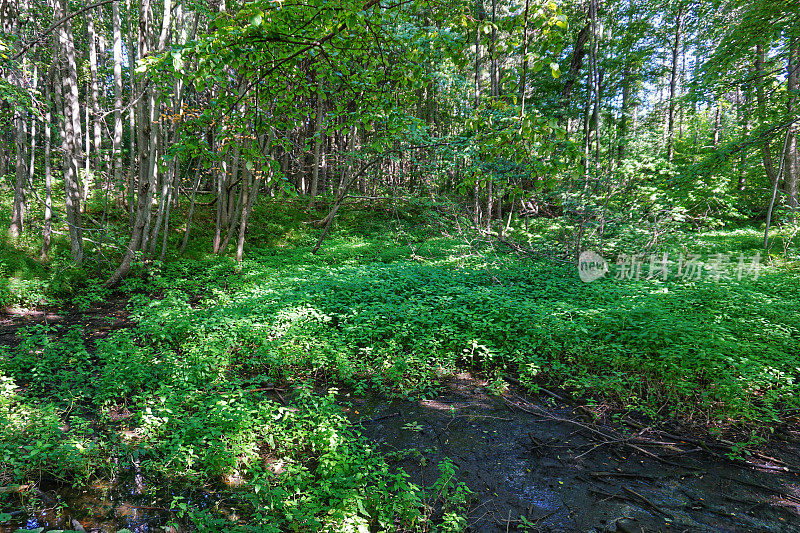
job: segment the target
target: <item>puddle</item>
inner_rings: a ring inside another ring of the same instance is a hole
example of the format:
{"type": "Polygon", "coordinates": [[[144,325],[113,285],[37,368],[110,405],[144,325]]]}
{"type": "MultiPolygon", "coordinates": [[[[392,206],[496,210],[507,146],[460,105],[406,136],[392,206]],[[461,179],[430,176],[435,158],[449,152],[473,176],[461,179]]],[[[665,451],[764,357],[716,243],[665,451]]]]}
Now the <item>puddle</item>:
{"type": "MultiPolygon", "coordinates": [[[[522,517],[543,531],[586,531],[800,532],[800,497],[795,507],[766,502],[777,493],[798,495],[800,478],[788,473],[755,471],[709,455],[689,453],[670,458],[673,466],[619,445],[597,443],[597,439],[577,425],[529,413],[509,405],[508,399],[491,394],[483,382],[464,374],[448,383],[444,392],[434,401],[388,401],[380,397],[340,396],[350,418],[361,427],[362,434],[377,445],[382,452],[400,452],[394,465],[411,474],[411,481],[429,487],[438,476],[437,464],[448,456],[459,469],[458,476],[474,493],[468,515],[469,532],[497,532],[522,530],[522,517]]],[[[536,404],[544,413],[560,418],[579,419],[569,406],[536,404]]]]}
{"type": "MultiPolygon", "coordinates": [[[[470,533],[521,531],[524,522],[531,524],[530,531],[567,532],[653,531],[676,532],[800,532],[800,477],[786,472],[754,470],[700,452],[669,455],[669,465],[614,442],[601,444],[576,422],[579,416],[567,405],[542,404],[517,392],[503,398],[490,393],[482,381],[463,375],[448,382],[442,394],[432,401],[388,400],[379,396],[356,396],[341,392],[338,400],[359,431],[383,453],[393,453],[392,466],[408,471],[414,484],[429,486],[439,477],[438,464],[449,457],[458,469],[458,477],[472,492],[467,518],[470,533]],[[519,399],[540,410],[527,412],[513,405],[519,399]]],[[[132,469],[115,484],[78,488],[41,485],[47,511],[14,515],[13,522],[0,527],[0,533],[12,532],[19,528],[73,529],[73,518],[88,532],[114,532],[124,528],[136,533],[161,533],[176,516],[168,507],[175,494],[151,494],[147,485],[158,486],[158,480],[143,479],[132,469]]],[[[198,490],[186,496],[194,507],[206,508],[218,504],[215,493],[198,490]]],[[[795,444],[783,444],[770,454],[782,458],[798,451],[795,444]]],[[[665,454],[664,448],[650,447],[653,453],[665,454]]],[[[180,531],[191,530],[184,522],[180,531]]],[[[596,426],[608,432],[613,428],[596,426]]]]}
{"type": "Polygon", "coordinates": [[[176,519],[175,514],[168,509],[161,498],[146,493],[140,479],[137,483],[135,473],[130,473],[118,485],[96,484],[90,487],[78,488],[43,484],[40,490],[39,498],[47,508],[43,511],[27,514],[23,512],[13,517],[12,521],[0,527],[2,533],[17,531],[18,528],[27,529],[39,528],[72,530],[76,529],[75,520],[88,532],[109,533],[127,529],[134,533],[160,533],[165,531],[169,522],[176,519]]]}

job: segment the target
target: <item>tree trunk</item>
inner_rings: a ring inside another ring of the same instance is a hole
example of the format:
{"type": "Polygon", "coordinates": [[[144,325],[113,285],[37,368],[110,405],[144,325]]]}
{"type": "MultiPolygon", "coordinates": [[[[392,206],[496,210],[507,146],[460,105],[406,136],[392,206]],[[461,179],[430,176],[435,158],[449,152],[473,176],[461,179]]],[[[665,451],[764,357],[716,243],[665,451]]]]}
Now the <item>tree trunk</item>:
{"type": "MultiPolygon", "coordinates": [[[[749,142],[751,126],[751,114],[750,107],[751,101],[751,96],[748,89],[742,90],[737,90],[739,94],[739,109],[742,115],[741,120],[745,142],[749,142]]],[[[743,148],[740,153],[739,168],[738,191],[745,191],[746,187],[747,157],[749,150],[743,148]]]]}
{"type": "Polygon", "coordinates": [[[671,162],[674,154],[674,133],[675,111],[676,104],[679,55],[681,39],[683,5],[679,3],[676,21],[674,41],[672,49],[672,62],[670,82],[670,90],[668,110],[667,160],[671,162]]]}
{"type": "MultiPolygon", "coordinates": [[[[62,147],[64,165],[65,203],[66,218],[69,228],[71,255],[73,261],[77,264],[83,263],[83,232],[81,216],[81,189],[79,181],[79,170],[81,166],[81,121],[78,86],[78,77],[71,21],[68,20],[59,27],[57,34],[62,56],[66,59],[66,70],[63,74],[61,83],[64,107],[64,131],[62,147]]],[[[55,0],[55,19],[68,15],[68,0],[55,0]]]]}
{"type": "Polygon", "coordinates": [[[241,263],[243,258],[243,249],[245,241],[246,229],[251,211],[259,190],[260,183],[258,178],[252,176],[251,172],[245,168],[245,172],[248,182],[252,181],[251,185],[246,184],[243,186],[244,190],[243,206],[241,214],[241,219],[239,225],[239,232],[237,245],[236,258],[237,263],[241,263]]]}
{"type": "MultiPolygon", "coordinates": [[[[87,24],[89,51],[89,58],[91,89],[91,106],[93,137],[93,147],[92,170],[95,176],[101,176],[102,166],[102,153],[101,120],[99,100],[98,68],[97,39],[93,18],[94,14],[87,14],[87,24]]],[[[87,173],[86,196],[89,192],[89,173],[87,173]]],[[[89,136],[88,124],[87,126],[87,139],[89,136]]]]}
{"type": "Polygon", "coordinates": [[[527,54],[528,42],[529,0],[525,0],[523,28],[522,59],[522,72],[520,82],[520,101],[521,105],[520,110],[520,117],[524,116],[525,112],[525,103],[528,65],[529,65],[527,54]]]}
{"type": "Polygon", "coordinates": [[[496,26],[497,4],[497,0],[492,0],[492,24],[490,50],[489,54],[491,63],[490,64],[490,88],[492,98],[497,99],[500,94],[500,84],[499,61],[497,55],[497,30],[496,26]]]}
{"type": "Polygon", "coordinates": [[[321,150],[323,142],[323,132],[325,117],[324,95],[321,78],[317,78],[317,102],[315,118],[314,150],[313,157],[312,179],[311,182],[309,207],[312,207],[319,188],[319,175],[321,150]]]}
{"type": "MultiPolygon", "coordinates": [[[[800,125],[796,122],[790,126],[787,145],[783,155],[785,171],[784,188],[789,204],[795,215],[797,210],[800,190],[800,152],[798,148],[798,133],[800,125]]],[[[800,90],[800,37],[794,37],[790,43],[789,50],[787,81],[787,91],[789,95],[787,102],[787,116],[795,119],[800,101],[798,94],[800,90]]]]}
{"type": "MultiPolygon", "coordinates": [[[[27,182],[33,189],[34,183],[35,170],[36,150],[37,145],[36,124],[37,121],[35,116],[30,116],[30,152],[28,168],[27,182]]],[[[35,91],[38,87],[38,69],[36,65],[33,66],[33,88],[35,91]]]]}
{"type": "Polygon", "coordinates": [[[13,118],[16,153],[16,159],[14,189],[14,196],[13,200],[11,221],[8,232],[11,240],[16,241],[23,230],[26,207],[25,189],[27,177],[27,165],[26,161],[27,153],[25,149],[27,142],[27,135],[25,129],[25,121],[22,109],[15,109],[13,118]]]}
{"type": "MultiPolygon", "coordinates": [[[[765,81],[764,64],[765,53],[762,45],[756,45],[755,69],[756,79],[756,92],[757,106],[759,113],[759,119],[762,124],[766,121],[766,98],[764,88],[765,81]]],[[[777,174],[772,157],[769,140],[765,140],[761,145],[762,162],[768,179],[770,183],[774,183],[777,178],[777,174]]]]}
{"type": "Polygon", "coordinates": [[[196,161],[197,167],[195,171],[195,178],[192,190],[189,209],[187,216],[186,226],[182,242],[179,251],[179,255],[183,255],[187,246],[189,238],[196,202],[196,193],[197,193],[202,175],[201,171],[200,160],[196,161]]]}
{"type": "MultiPolygon", "coordinates": [[[[136,106],[136,112],[138,125],[137,136],[139,171],[139,182],[137,188],[137,197],[129,243],[120,265],[105,283],[106,288],[117,285],[129,272],[137,253],[146,249],[148,242],[151,214],[152,201],[157,187],[158,169],[156,162],[158,155],[158,103],[154,88],[145,88],[147,82],[143,80],[138,84],[142,94],[136,106]]],[[[140,13],[137,57],[145,57],[149,51],[152,40],[151,31],[153,27],[151,16],[150,0],[140,0],[140,13]]]]}
{"type": "Polygon", "coordinates": [[[44,125],[44,165],[45,187],[44,224],[42,234],[43,240],[40,258],[43,261],[47,260],[49,254],[52,226],[51,228],[52,210],[52,178],[51,155],[51,107],[52,109],[50,82],[53,78],[51,74],[45,82],[45,103],[46,107],[44,125]]]}
{"type": "Polygon", "coordinates": [[[477,21],[476,24],[475,49],[475,65],[474,88],[474,105],[476,109],[478,108],[480,103],[481,90],[480,45],[481,24],[485,18],[485,11],[483,5],[483,0],[476,0],[477,21]]]}
{"type": "MultiPolygon", "coordinates": [[[[122,40],[121,23],[119,7],[119,0],[115,0],[112,4],[113,46],[113,59],[114,65],[113,69],[114,83],[114,125],[112,147],[113,183],[121,191],[125,190],[122,181],[122,156],[121,151],[123,130],[122,111],[123,102],[122,95],[123,80],[122,79],[122,40]]],[[[130,168],[130,173],[134,170],[130,168]]]]}
{"type": "Polygon", "coordinates": [[[583,59],[586,53],[585,46],[589,40],[591,29],[591,23],[587,22],[585,26],[578,33],[571,58],[569,71],[565,77],[565,83],[561,93],[561,99],[565,106],[570,98],[572,89],[582,67],[583,59]]]}

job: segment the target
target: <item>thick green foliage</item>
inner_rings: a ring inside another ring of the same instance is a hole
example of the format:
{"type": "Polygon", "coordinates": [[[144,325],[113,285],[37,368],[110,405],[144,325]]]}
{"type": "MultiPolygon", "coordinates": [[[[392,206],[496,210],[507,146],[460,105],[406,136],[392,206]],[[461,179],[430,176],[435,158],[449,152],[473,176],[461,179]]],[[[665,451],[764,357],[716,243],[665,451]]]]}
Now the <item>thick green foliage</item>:
{"type": "MultiPolygon", "coordinates": [[[[38,325],[20,332],[20,346],[0,354],[3,389],[0,406],[0,473],[9,483],[46,475],[77,482],[139,468],[179,495],[169,504],[184,518],[209,529],[231,527],[225,505],[204,509],[183,486],[209,485],[252,527],[276,531],[294,528],[331,531],[430,527],[428,497],[442,497],[442,529],[458,531],[467,492],[453,481],[452,465],[443,464],[442,478],[428,492],[412,485],[367,446],[343,417],[331,396],[311,391],[340,381],[357,390],[372,388],[394,396],[434,395],[442,377],[464,367],[488,374],[500,391],[503,377],[514,376],[534,390],[545,385],[565,386],[577,395],[650,414],[716,421],[765,432],[800,404],[796,381],[800,372],[800,274],[790,263],[773,261],[757,279],[640,281],[609,278],[585,285],[571,264],[521,259],[442,234],[450,228],[440,213],[421,205],[400,213],[350,209],[319,255],[308,253],[314,233],[294,220],[258,212],[257,228],[275,228],[268,248],[252,249],[242,266],[219,256],[152,265],[147,277],[130,277],[125,286],[137,327],[112,333],[86,346],[81,328],[60,331],[38,325]],[[285,407],[264,391],[281,382],[297,391],[285,407]]],[[[758,246],[759,233],[746,229],[675,235],[663,241],[672,253],[752,253],[758,246]]],[[[648,229],[629,228],[610,239],[609,245],[622,252],[649,240],[648,229]]],[[[538,221],[528,230],[533,242],[543,243],[566,230],[557,221],[538,221]]],[[[95,301],[104,295],[91,287],[75,301],[95,301]]]]}

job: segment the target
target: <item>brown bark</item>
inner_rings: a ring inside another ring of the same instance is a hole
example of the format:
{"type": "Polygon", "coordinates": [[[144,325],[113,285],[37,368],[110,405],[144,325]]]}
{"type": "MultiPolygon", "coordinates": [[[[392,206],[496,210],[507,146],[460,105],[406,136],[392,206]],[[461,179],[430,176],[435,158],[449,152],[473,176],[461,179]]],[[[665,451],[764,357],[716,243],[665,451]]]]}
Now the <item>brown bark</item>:
{"type": "MultiPolygon", "coordinates": [[[[762,122],[766,119],[766,97],[764,87],[765,82],[764,65],[765,53],[762,45],[756,45],[755,67],[756,79],[756,94],[757,106],[759,113],[759,117],[762,122]]],[[[775,168],[771,152],[769,140],[765,140],[761,145],[762,162],[769,182],[772,183],[777,179],[777,172],[775,168]]]]}
{"type": "MultiPolygon", "coordinates": [[[[794,211],[799,207],[800,181],[800,152],[798,148],[798,125],[796,121],[789,129],[789,133],[787,145],[783,155],[785,168],[784,189],[790,206],[794,211]]],[[[787,116],[794,118],[800,105],[800,99],[797,95],[800,90],[800,38],[794,37],[789,46],[789,51],[787,79],[787,88],[789,96],[787,102],[787,116]]]]}
{"type": "Polygon", "coordinates": [[[26,209],[26,204],[25,189],[27,177],[27,153],[25,148],[27,143],[27,134],[25,130],[25,121],[23,111],[17,108],[14,113],[14,117],[13,121],[16,152],[15,178],[14,185],[14,194],[11,220],[8,232],[11,239],[14,240],[18,239],[24,228],[24,221],[26,209]]]}
{"type": "Polygon", "coordinates": [[[524,116],[525,112],[525,101],[527,85],[527,74],[529,62],[527,57],[528,41],[529,2],[531,0],[525,0],[523,31],[522,56],[522,72],[520,82],[520,116],[524,116]]]}
{"type": "MultiPolygon", "coordinates": [[[[79,174],[81,153],[81,121],[78,88],[78,78],[71,21],[67,19],[59,28],[57,34],[61,52],[66,61],[66,67],[62,77],[61,89],[63,100],[64,132],[62,144],[66,206],[65,210],[70,236],[71,255],[74,262],[80,264],[83,258],[83,227],[82,229],[79,174]]],[[[55,0],[56,18],[68,16],[68,0],[55,0]]]]}
{"type": "Polygon", "coordinates": [[[565,77],[565,84],[562,89],[561,96],[563,102],[567,102],[571,96],[571,92],[582,66],[584,57],[586,53],[585,46],[588,43],[591,31],[591,23],[587,22],[585,26],[578,33],[573,50],[569,69],[565,77]]]}
{"type": "Polygon", "coordinates": [[[672,161],[674,153],[674,132],[675,114],[677,91],[678,69],[682,27],[683,5],[679,4],[676,17],[675,32],[672,50],[672,59],[668,113],[667,155],[668,161],[672,161]]]}
{"type": "MultiPolygon", "coordinates": [[[[44,126],[44,165],[45,187],[44,225],[42,234],[43,240],[40,257],[43,262],[48,258],[50,246],[52,229],[51,225],[52,213],[52,178],[51,155],[51,97],[50,80],[53,80],[51,75],[45,82],[45,101],[46,107],[44,126]]],[[[55,71],[51,66],[51,73],[55,71]]]]}

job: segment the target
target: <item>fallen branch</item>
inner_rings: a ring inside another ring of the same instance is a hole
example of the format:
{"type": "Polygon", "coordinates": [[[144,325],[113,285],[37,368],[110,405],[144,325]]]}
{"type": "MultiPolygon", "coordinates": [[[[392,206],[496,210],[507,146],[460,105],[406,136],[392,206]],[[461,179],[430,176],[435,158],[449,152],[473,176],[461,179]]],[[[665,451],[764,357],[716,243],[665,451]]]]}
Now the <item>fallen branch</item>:
{"type": "Polygon", "coordinates": [[[31,485],[24,484],[26,485],[11,485],[0,487],[0,494],[5,494],[25,492],[31,488],[31,485]]]}
{"type": "Polygon", "coordinates": [[[659,513],[668,518],[673,519],[672,514],[665,511],[660,507],[644,496],[640,494],[632,489],[628,487],[623,487],[623,490],[632,495],[649,507],[659,513]]]}
{"type": "Polygon", "coordinates": [[[382,415],[365,421],[359,422],[363,425],[366,424],[370,424],[378,421],[399,416],[400,416],[401,412],[395,412],[390,414],[382,415]]]}
{"type": "Polygon", "coordinates": [[[589,475],[595,477],[601,478],[606,477],[616,477],[631,478],[651,480],[655,478],[652,476],[630,472],[624,472],[602,471],[595,472],[590,472],[589,475]]]}

